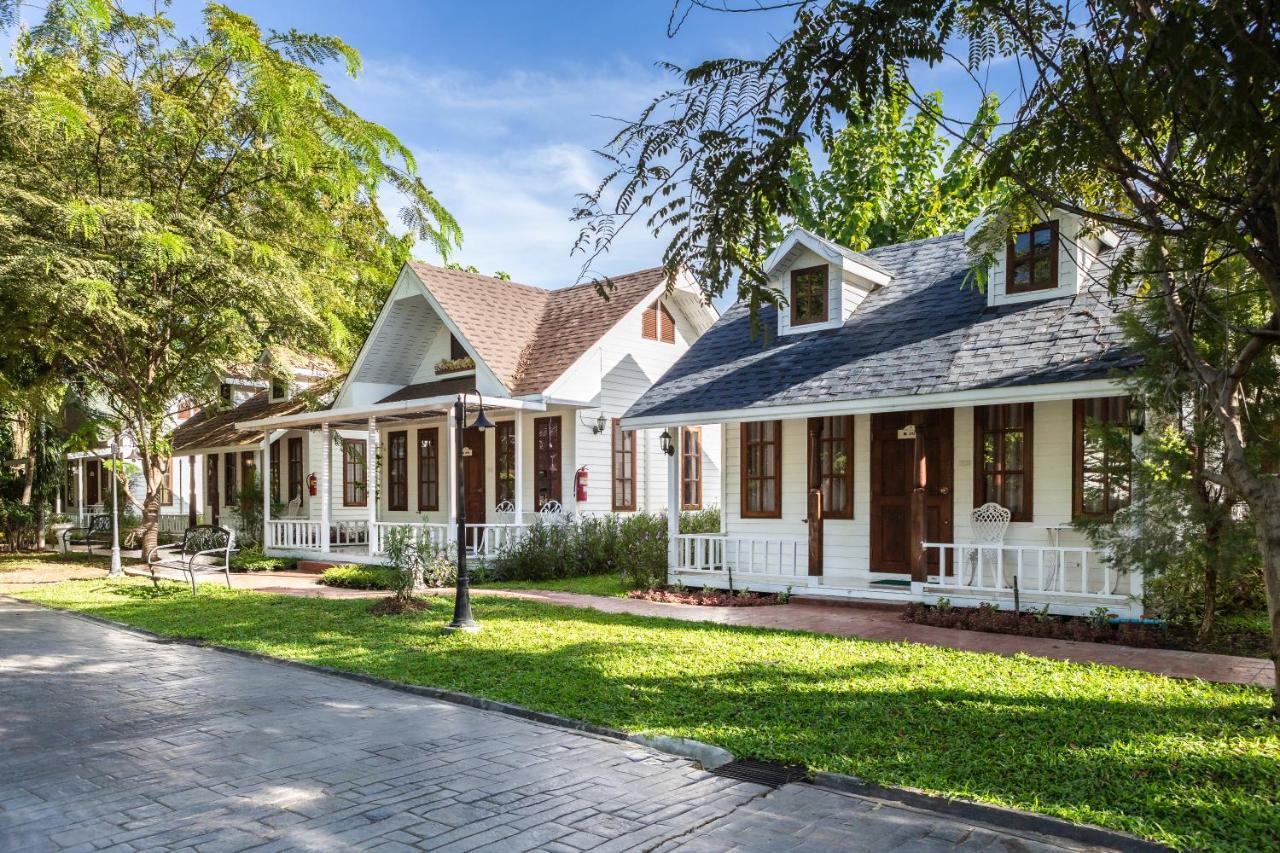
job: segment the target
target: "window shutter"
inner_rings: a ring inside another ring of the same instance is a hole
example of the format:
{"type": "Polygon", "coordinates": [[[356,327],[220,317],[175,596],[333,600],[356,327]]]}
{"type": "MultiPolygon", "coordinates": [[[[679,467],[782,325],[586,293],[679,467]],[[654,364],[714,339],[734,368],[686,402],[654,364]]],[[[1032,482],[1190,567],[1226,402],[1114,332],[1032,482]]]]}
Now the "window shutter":
{"type": "Polygon", "coordinates": [[[662,320],[661,325],[661,341],[668,343],[675,343],[675,324],[673,316],[665,306],[659,306],[662,320]]]}
{"type": "Polygon", "coordinates": [[[643,339],[658,340],[658,307],[656,303],[643,312],[642,325],[642,335],[643,339]]]}

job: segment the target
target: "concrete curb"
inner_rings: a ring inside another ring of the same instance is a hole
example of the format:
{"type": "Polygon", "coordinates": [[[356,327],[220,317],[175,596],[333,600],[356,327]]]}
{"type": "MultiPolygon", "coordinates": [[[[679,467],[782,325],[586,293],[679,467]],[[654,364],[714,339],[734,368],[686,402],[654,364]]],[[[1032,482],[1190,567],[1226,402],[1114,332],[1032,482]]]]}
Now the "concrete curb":
{"type": "Polygon", "coordinates": [[[1168,853],[1172,848],[1125,833],[1092,825],[1075,823],[1055,817],[961,799],[953,799],[913,789],[881,786],[850,775],[817,771],[809,784],[845,793],[889,802],[1001,828],[1072,840],[1135,853],[1168,853]]]}
{"type": "MultiPolygon", "coordinates": [[[[99,616],[67,610],[0,594],[0,600],[36,607],[134,635],[158,644],[190,646],[340,678],[345,680],[524,719],[623,743],[631,743],[696,761],[708,772],[735,759],[734,754],[720,747],[687,738],[627,732],[459,692],[432,687],[412,685],[386,679],[278,657],[194,639],[167,636],[99,616]]],[[[913,789],[882,786],[850,775],[818,771],[807,784],[846,794],[880,800],[1005,829],[1061,838],[1136,853],[1168,853],[1172,848],[1117,831],[1019,810],[936,795],[913,789]]]]}

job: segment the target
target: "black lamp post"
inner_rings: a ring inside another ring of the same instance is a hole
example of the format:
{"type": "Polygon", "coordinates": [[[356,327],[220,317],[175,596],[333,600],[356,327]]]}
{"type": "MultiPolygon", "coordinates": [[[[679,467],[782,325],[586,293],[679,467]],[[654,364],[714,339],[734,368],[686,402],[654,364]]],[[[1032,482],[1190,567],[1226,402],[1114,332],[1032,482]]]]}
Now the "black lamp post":
{"type": "Polygon", "coordinates": [[[465,460],[463,454],[464,431],[466,427],[466,399],[469,394],[475,394],[479,407],[477,415],[471,426],[481,431],[493,426],[484,413],[483,400],[477,389],[459,395],[454,405],[456,461],[455,476],[455,497],[457,509],[456,541],[457,545],[457,570],[454,615],[446,629],[475,632],[480,630],[480,625],[473,618],[470,604],[468,571],[466,561],[466,501],[465,460]]]}

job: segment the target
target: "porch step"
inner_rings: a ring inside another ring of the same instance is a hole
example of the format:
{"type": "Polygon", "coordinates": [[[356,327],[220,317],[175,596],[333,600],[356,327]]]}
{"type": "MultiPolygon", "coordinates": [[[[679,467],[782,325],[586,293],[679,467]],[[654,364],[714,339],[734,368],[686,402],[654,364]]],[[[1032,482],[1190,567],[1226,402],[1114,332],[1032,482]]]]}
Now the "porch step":
{"type": "Polygon", "coordinates": [[[321,574],[328,569],[340,565],[344,565],[347,563],[332,561],[308,560],[299,560],[296,565],[295,572],[306,574],[321,574]]]}
{"type": "Polygon", "coordinates": [[[911,589],[911,581],[902,579],[881,579],[869,582],[869,586],[874,587],[902,589],[911,589]]]}

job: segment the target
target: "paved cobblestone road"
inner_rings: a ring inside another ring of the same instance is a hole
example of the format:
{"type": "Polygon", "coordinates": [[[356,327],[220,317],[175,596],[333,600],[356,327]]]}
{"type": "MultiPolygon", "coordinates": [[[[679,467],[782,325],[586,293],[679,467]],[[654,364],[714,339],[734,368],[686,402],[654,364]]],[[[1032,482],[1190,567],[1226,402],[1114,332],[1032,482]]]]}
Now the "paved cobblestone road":
{"type": "Polygon", "coordinates": [[[0,851],[429,849],[434,851],[721,850],[978,850],[1033,851],[1090,849],[1081,845],[998,830],[877,801],[794,784],[775,791],[713,776],[686,761],[615,741],[211,650],[163,643],[12,601],[0,600],[0,851]]]}

